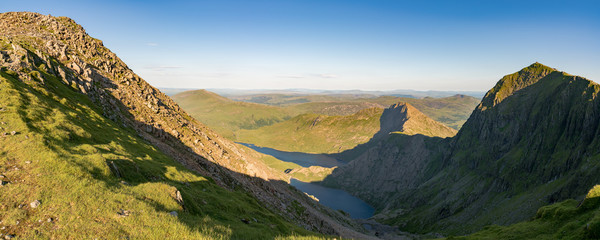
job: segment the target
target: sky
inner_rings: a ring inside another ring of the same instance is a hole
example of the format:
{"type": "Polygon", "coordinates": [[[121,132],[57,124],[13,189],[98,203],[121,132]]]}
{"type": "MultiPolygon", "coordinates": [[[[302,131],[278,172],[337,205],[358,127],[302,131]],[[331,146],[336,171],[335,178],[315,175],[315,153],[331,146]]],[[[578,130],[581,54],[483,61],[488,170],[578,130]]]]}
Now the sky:
{"type": "Polygon", "coordinates": [[[27,11],[70,17],[83,26],[89,35],[99,39],[139,75],[155,87],[163,88],[310,89],[347,90],[393,90],[397,89],[487,91],[502,77],[536,62],[596,81],[600,81],[600,1],[590,0],[586,1],[482,0],[473,1],[327,0],[214,0],[206,1],[106,0],[100,1],[34,0],[2,1],[0,5],[0,12],[27,11]]]}

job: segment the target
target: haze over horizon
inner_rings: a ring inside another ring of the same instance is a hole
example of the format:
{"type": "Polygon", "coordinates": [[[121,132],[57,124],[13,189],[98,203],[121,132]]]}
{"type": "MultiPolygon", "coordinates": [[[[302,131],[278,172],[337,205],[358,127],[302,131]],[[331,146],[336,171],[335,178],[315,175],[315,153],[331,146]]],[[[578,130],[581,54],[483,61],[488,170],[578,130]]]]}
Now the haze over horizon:
{"type": "Polygon", "coordinates": [[[597,40],[600,36],[600,3],[593,1],[499,1],[492,2],[466,1],[459,3],[441,1],[251,1],[168,1],[107,1],[97,2],[24,0],[3,2],[0,11],[29,11],[69,17],[81,24],[91,36],[100,39],[139,75],[158,88],[312,89],[339,90],[393,90],[397,89],[485,91],[490,88],[504,75],[518,70],[534,62],[539,62],[562,71],[600,81],[600,46],[597,40]]]}

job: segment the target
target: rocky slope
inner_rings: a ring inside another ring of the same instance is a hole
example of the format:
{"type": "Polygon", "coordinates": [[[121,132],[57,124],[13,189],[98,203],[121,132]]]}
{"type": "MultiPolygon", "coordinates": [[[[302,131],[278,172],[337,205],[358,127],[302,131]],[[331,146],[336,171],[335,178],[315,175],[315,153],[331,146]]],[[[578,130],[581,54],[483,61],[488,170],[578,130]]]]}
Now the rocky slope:
{"type": "Polygon", "coordinates": [[[270,209],[305,228],[329,234],[353,236],[363,236],[347,228],[352,222],[337,213],[322,208],[298,192],[291,190],[282,180],[286,180],[278,173],[273,171],[255,157],[253,152],[221,137],[190,117],[171,99],[147,83],[133,72],[113,53],[103,46],[102,42],[87,35],[84,29],[69,18],[47,16],[34,13],[1,13],[0,18],[0,64],[2,71],[27,84],[49,89],[54,87],[46,84],[49,77],[59,79],[74,90],[87,96],[101,111],[104,116],[116,123],[123,129],[132,129],[137,135],[186,167],[215,181],[218,185],[230,189],[242,189],[250,194],[270,209]],[[301,206],[302,211],[292,211],[293,206],[301,206]]]}
{"type": "Polygon", "coordinates": [[[536,63],[516,73],[505,76],[487,94],[455,137],[448,140],[422,139],[391,136],[367,148],[366,153],[354,160],[349,168],[339,168],[326,183],[339,186],[366,198],[380,210],[380,220],[401,226],[407,230],[419,232],[437,231],[449,234],[465,234],[489,224],[507,224],[525,220],[533,216],[536,210],[544,205],[565,199],[582,197],[600,178],[597,172],[599,165],[600,101],[597,96],[600,91],[600,85],[581,77],[576,77],[536,63]],[[374,172],[382,172],[380,176],[366,175],[357,180],[347,181],[350,176],[355,176],[360,168],[369,168],[374,172]],[[366,185],[382,186],[378,182],[389,182],[389,187],[379,187],[373,192],[366,192],[366,185]],[[406,178],[406,172],[414,173],[406,178]],[[398,191],[389,190],[395,186],[398,191]]]}

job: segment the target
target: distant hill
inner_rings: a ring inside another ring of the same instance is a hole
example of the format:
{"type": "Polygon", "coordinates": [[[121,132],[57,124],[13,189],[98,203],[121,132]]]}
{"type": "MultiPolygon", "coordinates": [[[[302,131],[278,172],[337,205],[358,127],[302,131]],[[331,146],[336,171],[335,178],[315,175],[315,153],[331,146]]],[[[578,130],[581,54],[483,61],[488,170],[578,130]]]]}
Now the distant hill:
{"type": "Polygon", "coordinates": [[[334,115],[349,115],[366,108],[375,107],[385,108],[397,102],[404,102],[409,103],[431,118],[457,130],[459,129],[469,116],[480,100],[471,96],[461,95],[455,95],[450,97],[438,98],[432,98],[428,97],[419,99],[415,98],[396,97],[390,96],[384,96],[373,98],[358,98],[339,101],[327,101],[321,102],[317,101],[291,105],[286,107],[293,112],[309,112],[333,116],[334,115]]]}
{"type": "Polygon", "coordinates": [[[450,137],[454,135],[457,131],[431,119],[409,104],[403,103],[397,103],[386,109],[374,108],[364,109],[352,115],[344,116],[331,116],[312,114],[304,114],[283,122],[254,130],[248,130],[240,131],[238,135],[238,141],[251,143],[261,146],[266,146],[286,151],[290,151],[314,153],[336,153],[353,148],[360,144],[366,143],[378,133],[386,135],[391,132],[396,131],[410,135],[419,134],[430,136],[450,137]]]}
{"type": "Polygon", "coordinates": [[[236,139],[235,134],[239,129],[253,129],[274,124],[291,118],[290,111],[277,107],[253,103],[234,101],[205,90],[193,90],[179,93],[171,97],[193,117],[203,123],[206,124],[222,135],[230,139],[236,139]]]}
{"type": "MultiPolygon", "coordinates": [[[[441,232],[445,234],[463,234],[479,230],[486,225],[495,224],[505,225],[529,219],[535,215],[537,209],[545,205],[571,198],[582,199],[590,188],[600,181],[598,173],[600,153],[600,97],[600,85],[582,77],[574,76],[540,64],[535,63],[515,73],[503,77],[485,96],[455,137],[444,139],[394,134],[349,151],[345,156],[353,156],[350,163],[337,169],[323,182],[327,185],[341,187],[368,201],[381,211],[375,218],[387,223],[401,226],[404,230],[416,232],[441,232]]],[[[583,227],[581,223],[572,223],[570,231],[583,227]]]]}

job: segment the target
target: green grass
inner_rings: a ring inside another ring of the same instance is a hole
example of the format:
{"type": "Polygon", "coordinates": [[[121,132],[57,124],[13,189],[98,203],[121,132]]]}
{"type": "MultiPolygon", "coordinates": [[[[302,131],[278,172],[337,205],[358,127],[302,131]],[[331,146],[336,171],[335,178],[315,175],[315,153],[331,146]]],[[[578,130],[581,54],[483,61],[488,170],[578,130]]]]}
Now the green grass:
{"type": "Polygon", "coordinates": [[[350,149],[360,144],[368,141],[379,129],[379,119],[384,109],[373,108],[363,110],[353,115],[347,116],[329,116],[313,114],[303,114],[286,121],[254,130],[242,130],[238,132],[238,141],[250,143],[260,146],[265,146],[285,151],[313,153],[335,153],[350,149]]]}
{"type": "Polygon", "coordinates": [[[598,195],[598,189],[600,189],[600,185],[596,185],[588,194],[583,203],[572,199],[539,208],[532,220],[519,223],[507,226],[502,226],[494,225],[486,227],[482,230],[467,236],[457,237],[449,237],[446,239],[596,239],[600,238],[600,198],[598,195]]]}
{"type": "Polygon", "coordinates": [[[23,239],[123,239],[285,239],[319,239],[324,237],[295,226],[264,207],[247,193],[239,190],[230,191],[217,186],[212,180],[188,170],[137,136],[133,130],[124,128],[102,116],[101,111],[85,96],[77,93],[43,70],[36,69],[45,80],[44,84],[35,81],[24,83],[4,71],[0,72],[0,133],[9,132],[8,136],[0,136],[0,173],[9,184],[0,187],[0,225],[4,227],[2,234],[14,234],[23,239]],[[174,198],[176,191],[180,191],[184,201],[183,207],[174,198]],[[35,200],[40,200],[41,205],[34,209],[28,205],[35,200]],[[241,222],[241,218],[258,220],[249,224],[241,222]],[[178,217],[170,216],[170,211],[177,211],[178,217]],[[16,131],[17,135],[10,135],[11,131],[16,131]],[[112,168],[113,164],[119,169],[112,168]]]}
{"type": "Polygon", "coordinates": [[[205,90],[197,90],[193,91],[188,91],[174,95],[172,98],[193,117],[216,131],[223,136],[236,141],[236,132],[241,129],[253,129],[274,124],[291,118],[290,112],[284,109],[278,107],[246,102],[240,102],[234,101],[205,90]]]}

